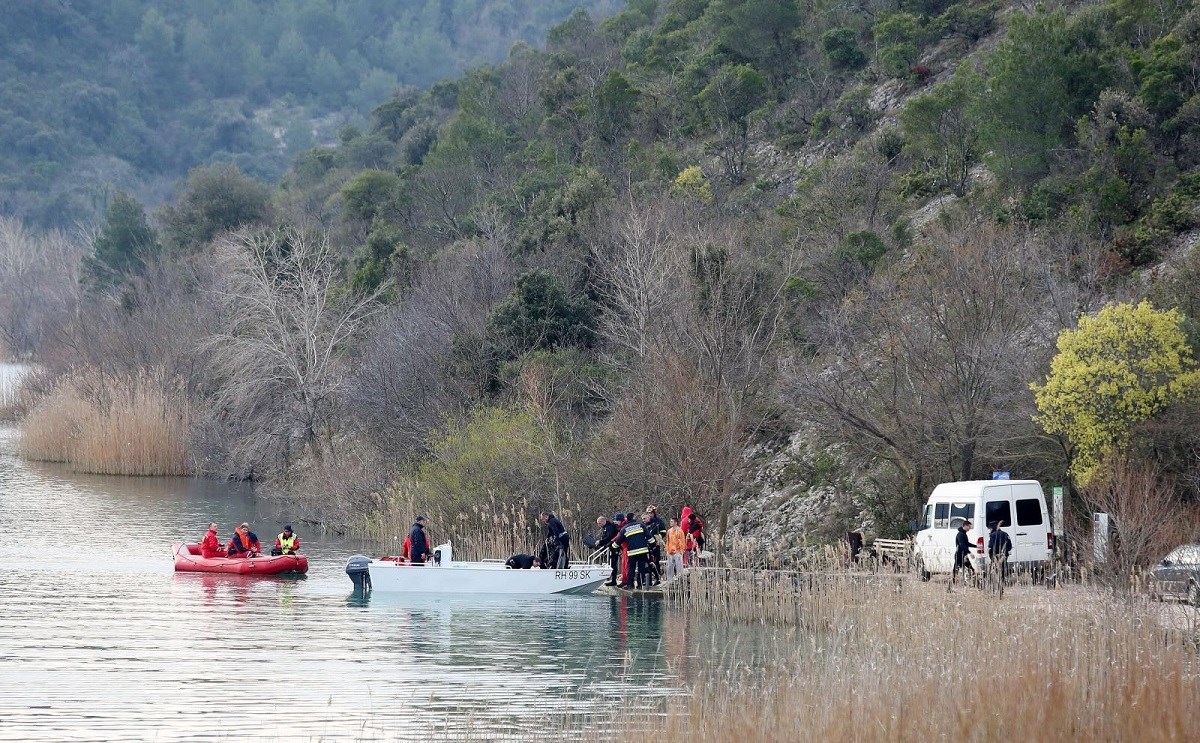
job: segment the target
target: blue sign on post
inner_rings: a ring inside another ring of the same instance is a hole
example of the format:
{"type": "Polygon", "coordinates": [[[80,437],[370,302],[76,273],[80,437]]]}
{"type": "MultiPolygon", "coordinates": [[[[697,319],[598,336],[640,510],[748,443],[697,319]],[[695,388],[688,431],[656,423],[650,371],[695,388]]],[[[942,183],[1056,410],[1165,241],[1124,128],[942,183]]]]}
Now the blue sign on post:
{"type": "Polygon", "coordinates": [[[1011,473],[1008,471],[993,471],[992,476],[992,480],[1007,480],[1011,479],[1011,473]]]}

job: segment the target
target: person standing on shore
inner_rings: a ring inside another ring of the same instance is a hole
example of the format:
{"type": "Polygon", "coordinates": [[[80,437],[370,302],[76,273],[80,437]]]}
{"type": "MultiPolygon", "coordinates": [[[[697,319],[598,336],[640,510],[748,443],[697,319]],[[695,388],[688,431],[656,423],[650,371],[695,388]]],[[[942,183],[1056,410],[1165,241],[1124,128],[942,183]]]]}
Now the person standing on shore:
{"type": "Polygon", "coordinates": [[[645,586],[646,565],[649,548],[644,522],[649,521],[649,514],[644,514],[641,521],[631,518],[621,530],[617,538],[618,543],[626,549],[628,557],[628,567],[621,588],[632,589],[635,585],[640,588],[645,586]]]}
{"type": "Polygon", "coordinates": [[[662,553],[662,546],[665,540],[666,525],[658,515],[656,506],[648,505],[646,511],[651,518],[646,522],[647,536],[649,541],[648,566],[653,584],[658,584],[661,579],[660,565],[662,553]]]}
{"type": "Polygon", "coordinates": [[[606,551],[604,553],[608,560],[611,568],[611,574],[605,585],[610,586],[616,585],[619,555],[617,551],[613,549],[613,543],[618,531],[617,523],[603,516],[598,516],[596,522],[600,532],[594,544],[593,549],[606,551]]]}
{"type": "Polygon", "coordinates": [[[683,555],[686,543],[686,539],[683,531],[676,519],[672,518],[666,534],[666,549],[667,555],[666,578],[668,582],[681,575],[683,568],[683,555]]]}
{"type": "Polygon", "coordinates": [[[684,506],[681,512],[680,525],[685,537],[685,545],[683,555],[684,566],[687,567],[694,565],[694,552],[695,546],[692,542],[690,535],[690,529],[693,510],[690,506],[684,506]]]}
{"type": "Polygon", "coordinates": [[[425,532],[427,521],[424,516],[418,515],[409,534],[409,560],[413,566],[423,566],[430,552],[427,536],[425,532]]]}
{"type": "Polygon", "coordinates": [[[964,570],[964,583],[967,577],[965,572],[969,572],[973,578],[976,572],[970,561],[971,544],[968,533],[973,523],[969,520],[964,520],[956,534],[956,543],[954,563],[950,585],[953,585],[960,570],[964,570]]]}
{"type": "Polygon", "coordinates": [[[1007,575],[1007,562],[1008,556],[1012,549],[1012,542],[1008,534],[1000,528],[1000,521],[993,521],[988,525],[990,530],[987,548],[989,562],[999,573],[1001,580],[1007,575]]]}

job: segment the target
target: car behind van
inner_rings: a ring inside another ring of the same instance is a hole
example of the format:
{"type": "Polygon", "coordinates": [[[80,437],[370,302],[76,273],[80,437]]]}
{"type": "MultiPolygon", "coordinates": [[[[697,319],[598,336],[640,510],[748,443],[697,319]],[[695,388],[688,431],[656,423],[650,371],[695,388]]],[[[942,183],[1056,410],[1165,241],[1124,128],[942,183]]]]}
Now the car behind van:
{"type": "Polygon", "coordinates": [[[1053,533],[1043,490],[1039,482],[1032,480],[983,480],[945,483],[938,485],[931,494],[922,515],[914,543],[914,550],[917,567],[922,580],[928,580],[931,574],[950,574],[953,569],[956,533],[966,519],[973,523],[968,535],[972,546],[976,569],[982,569],[986,562],[987,523],[1000,521],[1000,528],[1009,534],[1013,547],[1007,562],[1014,568],[1028,570],[1040,576],[1053,552],[1053,533]]]}

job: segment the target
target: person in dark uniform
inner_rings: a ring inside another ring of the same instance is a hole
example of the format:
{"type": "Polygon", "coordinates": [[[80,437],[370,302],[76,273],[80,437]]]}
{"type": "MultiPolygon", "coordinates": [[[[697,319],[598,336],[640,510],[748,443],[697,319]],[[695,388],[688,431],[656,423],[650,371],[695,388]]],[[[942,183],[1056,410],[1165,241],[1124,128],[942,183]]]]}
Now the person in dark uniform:
{"type": "Polygon", "coordinates": [[[609,580],[605,585],[616,585],[617,559],[611,547],[618,530],[616,524],[603,516],[597,516],[596,523],[600,530],[599,534],[594,538],[585,538],[585,544],[592,550],[604,550],[604,554],[608,557],[612,571],[609,580]]]}
{"type": "MultiPolygon", "coordinates": [[[[954,565],[952,573],[951,586],[954,582],[960,570],[970,573],[973,578],[976,572],[970,558],[971,545],[968,533],[973,523],[969,520],[964,520],[956,534],[954,565]]],[[[966,576],[964,572],[964,581],[966,576]]]]}
{"type": "Polygon", "coordinates": [[[569,567],[569,534],[559,519],[552,512],[544,511],[539,514],[542,521],[546,526],[546,538],[548,566],[557,569],[565,569],[569,567]]]}
{"type": "Polygon", "coordinates": [[[611,572],[609,580],[604,584],[607,586],[616,586],[619,580],[622,558],[622,553],[619,545],[616,540],[626,520],[625,514],[617,513],[612,521],[608,521],[604,534],[611,530],[611,536],[607,543],[611,572]]]}
{"type": "Polygon", "coordinates": [[[616,543],[626,548],[629,561],[629,565],[625,579],[620,587],[630,589],[636,586],[640,588],[646,586],[647,560],[649,545],[644,522],[649,521],[649,514],[644,514],[642,521],[631,519],[624,525],[617,536],[616,543]]]}
{"type": "Polygon", "coordinates": [[[427,523],[426,517],[418,515],[409,534],[410,547],[409,552],[409,558],[413,566],[423,565],[430,554],[428,539],[424,529],[427,523]]]}
{"type": "Polygon", "coordinates": [[[541,568],[542,564],[539,558],[526,554],[515,554],[505,562],[506,568],[513,569],[530,569],[534,567],[541,568]]]}
{"type": "Polygon", "coordinates": [[[658,515],[656,506],[648,505],[646,511],[650,518],[645,523],[649,545],[649,552],[647,558],[647,564],[652,584],[656,585],[660,583],[661,575],[659,566],[661,561],[661,551],[666,535],[666,525],[658,515]]]}
{"type": "Polygon", "coordinates": [[[998,520],[988,524],[990,531],[987,546],[989,562],[995,563],[998,567],[1001,578],[1007,577],[1008,569],[1007,560],[1012,548],[1012,541],[1008,534],[1000,528],[1001,524],[998,520]]]}

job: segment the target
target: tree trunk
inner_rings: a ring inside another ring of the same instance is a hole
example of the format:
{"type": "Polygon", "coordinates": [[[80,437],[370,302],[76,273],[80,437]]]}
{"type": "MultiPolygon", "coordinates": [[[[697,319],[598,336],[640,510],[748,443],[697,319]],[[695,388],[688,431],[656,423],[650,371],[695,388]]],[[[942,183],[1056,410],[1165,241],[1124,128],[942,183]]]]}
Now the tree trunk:
{"type": "Polygon", "coordinates": [[[718,530],[719,536],[717,554],[717,566],[725,566],[725,553],[727,537],[728,520],[731,498],[731,484],[732,476],[727,474],[723,478],[718,521],[718,530]]]}

